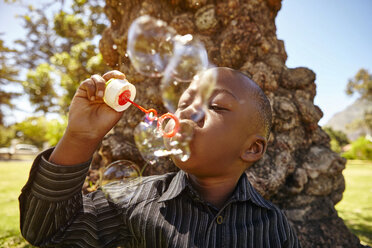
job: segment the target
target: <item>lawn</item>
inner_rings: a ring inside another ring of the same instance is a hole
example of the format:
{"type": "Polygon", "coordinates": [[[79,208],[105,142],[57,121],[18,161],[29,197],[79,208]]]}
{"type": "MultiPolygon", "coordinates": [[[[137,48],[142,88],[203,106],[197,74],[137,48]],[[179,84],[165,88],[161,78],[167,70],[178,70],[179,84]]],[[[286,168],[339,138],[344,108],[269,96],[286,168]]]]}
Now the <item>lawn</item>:
{"type": "Polygon", "coordinates": [[[0,247],[11,248],[32,247],[21,237],[19,229],[19,218],[18,197],[21,191],[21,189],[27,180],[32,161],[0,161],[0,189],[1,187],[0,196],[0,247]]]}
{"type": "Polygon", "coordinates": [[[363,243],[372,246],[372,161],[363,161],[353,160],[347,162],[346,168],[343,172],[346,182],[346,189],[344,193],[342,201],[337,204],[336,207],[340,217],[344,219],[345,223],[351,231],[359,237],[363,243]]]}
{"type": "MultiPolygon", "coordinates": [[[[346,183],[346,190],[342,201],[335,206],[339,214],[345,221],[350,230],[354,233],[361,239],[363,244],[367,244],[372,246],[372,182],[371,178],[372,174],[372,161],[349,161],[344,172],[346,183]]],[[[27,180],[29,171],[32,161],[0,161],[0,193],[0,247],[7,248],[27,248],[32,247],[25,242],[21,236],[19,230],[19,220],[18,199],[21,189],[27,180]]]]}

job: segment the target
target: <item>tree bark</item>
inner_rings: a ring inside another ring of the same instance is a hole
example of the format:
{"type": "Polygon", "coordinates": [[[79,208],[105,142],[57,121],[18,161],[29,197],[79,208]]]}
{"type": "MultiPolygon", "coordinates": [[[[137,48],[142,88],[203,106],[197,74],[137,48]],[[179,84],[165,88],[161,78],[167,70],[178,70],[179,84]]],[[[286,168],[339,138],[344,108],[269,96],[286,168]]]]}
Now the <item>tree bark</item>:
{"type": "MultiPolygon", "coordinates": [[[[342,171],[345,167],[346,161],[330,149],[330,139],[318,124],[323,112],[313,103],[316,94],[315,73],[306,67],[287,68],[285,64],[287,57],[283,41],[277,39],[276,33],[275,18],[281,7],[281,0],[231,0],[227,1],[195,0],[143,0],[106,0],[105,11],[111,23],[110,27],[106,29],[100,42],[100,50],[107,64],[125,73],[129,81],[137,87],[136,103],[165,112],[159,92],[159,79],[146,78],[135,71],[126,54],[127,32],[130,25],[135,18],[147,14],[163,20],[176,29],[179,34],[191,34],[200,38],[206,46],[211,63],[220,66],[225,66],[240,70],[248,75],[264,90],[272,105],[274,121],[268,149],[263,159],[246,172],[255,188],[265,197],[281,207],[296,230],[303,247],[363,247],[359,243],[359,239],[349,231],[337,214],[334,205],[341,200],[345,185],[342,171]]],[[[134,108],[129,108],[120,121],[105,138],[93,161],[92,168],[98,168],[120,159],[130,160],[142,167],[146,164],[134,144],[133,130],[143,117],[143,113],[134,108]]],[[[169,159],[164,159],[155,166],[146,166],[144,175],[157,174],[178,170],[169,159]]],[[[92,177],[97,176],[92,169],[92,177]]]]}

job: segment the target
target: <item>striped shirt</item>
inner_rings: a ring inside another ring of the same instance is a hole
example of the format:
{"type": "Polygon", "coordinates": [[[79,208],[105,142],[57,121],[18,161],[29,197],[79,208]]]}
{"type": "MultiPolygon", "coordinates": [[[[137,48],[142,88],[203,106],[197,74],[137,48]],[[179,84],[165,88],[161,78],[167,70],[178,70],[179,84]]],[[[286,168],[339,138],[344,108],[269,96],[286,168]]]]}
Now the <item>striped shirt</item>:
{"type": "Polygon", "coordinates": [[[222,208],[218,209],[202,199],[189,183],[186,175],[183,171],[156,176],[145,177],[122,183],[113,183],[87,195],[81,194],[81,189],[89,167],[89,162],[73,166],[62,166],[53,164],[47,161],[52,150],[50,149],[39,155],[35,160],[31,170],[29,179],[23,189],[19,198],[20,208],[21,231],[26,240],[35,245],[45,247],[232,247],[300,247],[296,235],[283,214],[277,207],[270,202],[262,198],[250,184],[245,174],[242,175],[232,195],[222,208]]]}

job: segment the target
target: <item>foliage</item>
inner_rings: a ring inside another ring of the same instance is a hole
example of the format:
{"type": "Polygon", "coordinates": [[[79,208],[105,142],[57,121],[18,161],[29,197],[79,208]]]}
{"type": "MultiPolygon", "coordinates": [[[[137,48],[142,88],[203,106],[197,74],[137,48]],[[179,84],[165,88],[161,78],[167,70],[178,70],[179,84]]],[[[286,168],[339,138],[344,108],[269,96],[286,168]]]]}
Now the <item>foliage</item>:
{"type": "Polygon", "coordinates": [[[66,128],[67,124],[67,117],[65,116],[63,116],[61,120],[55,119],[53,119],[47,122],[47,128],[45,138],[50,146],[55,146],[62,137],[66,128]]]}
{"type": "Polygon", "coordinates": [[[342,147],[350,143],[349,142],[349,141],[346,134],[341,131],[339,131],[335,130],[330,127],[324,127],[323,129],[329,136],[331,140],[330,145],[331,143],[331,149],[336,152],[339,153],[341,153],[342,149],[342,147]]]}
{"type": "Polygon", "coordinates": [[[67,117],[62,117],[62,119],[56,119],[48,120],[43,116],[40,117],[30,117],[21,122],[14,125],[14,128],[18,139],[23,143],[27,143],[32,144],[40,148],[43,148],[43,145],[47,142],[49,146],[55,146],[60,138],[61,139],[67,124],[67,117]]]}
{"type": "Polygon", "coordinates": [[[364,134],[371,134],[372,132],[372,111],[367,111],[369,110],[365,111],[362,119],[357,119],[352,122],[346,126],[349,129],[354,130],[363,129],[361,130],[366,130],[367,133],[364,134]]]}
{"type": "Polygon", "coordinates": [[[368,160],[372,160],[372,144],[371,140],[370,140],[365,137],[361,137],[351,143],[351,149],[348,151],[342,154],[342,156],[348,159],[353,159],[368,160]]]}
{"type": "Polygon", "coordinates": [[[57,95],[53,87],[55,80],[52,76],[53,67],[46,63],[41,63],[43,64],[38,65],[35,70],[29,70],[27,74],[27,80],[22,83],[24,87],[25,92],[29,95],[30,102],[36,105],[36,111],[42,110],[44,113],[51,112],[51,108],[56,105],[55,98],[57,95]]]}
{"type": "MultiPolygon", "coordinates": [[[[372,102],[372,75],[365,69],[360,69],[354,77],[354,78],[349,80],[346,89],[346,93],[349,95],[353,95],[354,93],[358,93],[362,99],[366,99],[372,102]]],[[[353,130],[362,129],[367,130],[367,133],[370,134],[372,133],[372,111],[365,111],[363,118],[355,120],[350,124],[346,127],[353,130]]]]}
{"type": "Polygon", "coordinates": [[[59,105],[63,113],[67,113],[67,109],[71,102],[73,96],[80,82],[94,74],[103,73],[106,67],[104,64],[103,59],[101,54],[97,54],[98,50],[90,41],[84,41],[72,46],[70,52],[64,52],[56,54],[50,58],[51,63],[57,68],[58,74],[60,76],[61,86],[64,90],[65,93],[63,95],[60,99],[59,105]]]}
{"type": "Polygon", "coordinates": [[[106,19],[103,12],[103,6],[104,2],[97,0],[79,0],[67,1],[71,6],[67,6],[66,1],[61,0],[57,1],[51,0],[47,0],[35,5],[24,6],[27,12],[19,17],[23,20],[23,26],[27,33],[26,37],[16,41],[18,53],[14,58],[20,71],[24,69],[28,70],[26,77],[22,84],[27,95],[29,95],[30,101],[36,108],[36,111],[40,111],[44,113],[53,112],[64,114],[68,111],[68,107],[75,91],[81,81],[95,73],[101,74],[108,70],[107,66],[103,61],[98,49],[97,44],[98,36],[104,31],[106,19]]]}
{"type": "Polygon", "coordinates": [[[3,126],[0,125],[0,147],[9,147],[11,143],[11,140],[15,138],[15,132],[13,127],[9,127],[3,126]]]}
{"type": "Polygon", "coordinates": [[[47,129],[46,120],[44,116],[40,117],[30,117],[21,122],[14,125],[17,137],[22,143],[27,143],[32,144],[40,148],[42,148],[44,143],[47,141],[45,137],[46,137],[46,131],[47,129]]]}
{"type": "Polygon", "coordinates": [[[361,98],[371,98],[372,96],[372,74],[368,74],[370,73],[365,69],[360,69],[354,77],[353,79],[350,79],[347,85],[346,92],[349,95],[353,95],[351,94],[357,93],[359,94],[361,98]]]}
{"type": "Polygon", "coordinates": [[[18,78],[19,69],[16,68],[13,61],[9,58],[18,52],[16,49],[11,49],[5,45],[3,40],[0,38],[0,126],[4,125],[4,107],[12,109],[14,108],[14,104],[11,103],[11,99],[20,95],[20,94],[13,91],[6,90],[3,88],[13,82],[19,82],[18,78]]]}

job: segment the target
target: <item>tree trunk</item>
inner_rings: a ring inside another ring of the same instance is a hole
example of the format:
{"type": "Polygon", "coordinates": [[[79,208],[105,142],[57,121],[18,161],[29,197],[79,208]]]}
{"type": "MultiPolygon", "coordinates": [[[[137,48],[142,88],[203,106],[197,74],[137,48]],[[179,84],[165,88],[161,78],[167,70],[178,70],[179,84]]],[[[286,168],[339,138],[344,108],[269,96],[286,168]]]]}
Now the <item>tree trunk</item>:
{"type": "MultiPolygon", "coordinates": [[[[287,58],[283,41],[277,39],[276,35],[275,18],[281,7],[281,0],[232,0],[228,1],[194,0],[144,0],[106,0],[105,11],[111,23],[110,27],[106,29],[100,42],[100,50],[108,65],[125,73],[129,81],[137,87],[136,102],[146,107],[165,111],[159,92],[159,80],[142,76],[134,70],[126,54],[127,30],[134,19],[141,15],[147,14],[163,20],[176,29],[179,34],[190,33],[200,38],[205,44],[211,63],[220,66],[225,66],[240,70],[248,75],[264,90],[272,104],[274,122],[268,149],[264,158],[247,171],[250,181],[263,196],[281,207],[296,230],[303,247],[360,247],[358,237],[351,234],[337,214],[334,205],[341,200],[345,185],[342,171],[345,167],[346,161],[330,149],[330,139],[317,123],[322,116],[322,111],[313,103],[316,94],[315,73],[308,68],[287,68],[285,64],[287,58]]],[[[143,119],[143,114],[135,108],[129,108],[120,121],[104,139],[99,150],[95,155],[92,168],[103,166],[120,159],[130,160],[143,167],[145,163],[133,142],[133,128],[143,119]]],[[[159,164],[146,167],[145,174],[160,174],[178,169],[168,159],[163,159],[159,164]]]]}

